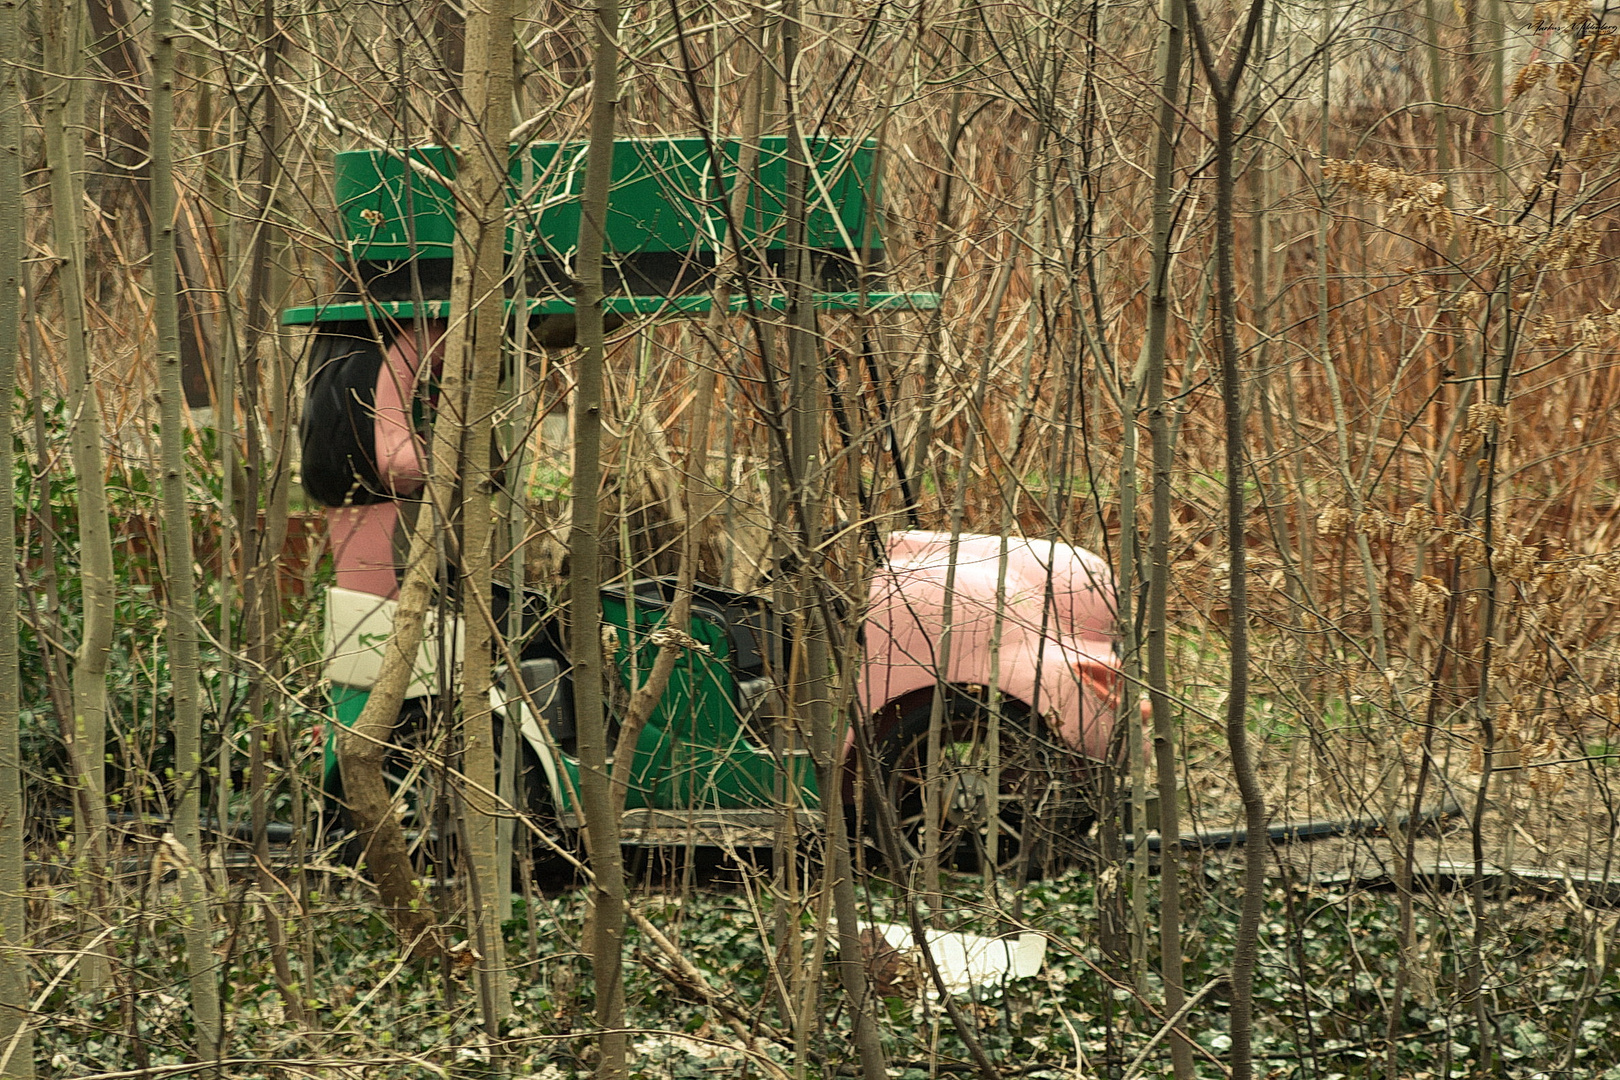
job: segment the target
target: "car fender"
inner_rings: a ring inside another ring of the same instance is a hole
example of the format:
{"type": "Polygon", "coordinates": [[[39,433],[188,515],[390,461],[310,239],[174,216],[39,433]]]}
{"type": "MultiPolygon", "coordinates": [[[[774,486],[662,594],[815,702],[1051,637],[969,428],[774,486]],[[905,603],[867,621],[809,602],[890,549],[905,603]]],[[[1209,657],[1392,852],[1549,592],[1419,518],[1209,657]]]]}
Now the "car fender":
{"type": "Polygon", "coordinates": [[[1101,558],[1067,544],[1021,538],[962,534],[955,545],[955,573],[951,574],[952,542],[948,533],[906,532],[890,536],[888,562],[873,574],[865,630],[865,657],[857,689],[862,709],[869,718],[893,714],[892,704],[936,685],[989,686],[994,666],[999,690],[1041,714],[1064,743],[1095,759],[1106,758],[1118,710],[1119,664],[1113,638],[1115,596],[1112,577],[1101,558]],[[1004,598],[998,620],[998,590],[1004,598]],[[993,659],[999,629],[999,658],[993,659]]]}

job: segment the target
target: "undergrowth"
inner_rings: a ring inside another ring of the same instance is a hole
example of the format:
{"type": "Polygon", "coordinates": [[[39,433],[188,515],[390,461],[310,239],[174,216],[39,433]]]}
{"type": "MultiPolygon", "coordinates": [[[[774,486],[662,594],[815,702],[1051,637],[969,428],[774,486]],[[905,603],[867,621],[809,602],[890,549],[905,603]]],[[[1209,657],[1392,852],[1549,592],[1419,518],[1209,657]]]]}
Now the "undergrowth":
{"type": "MultiPolygon", "coordinates": [[[[586,906],[582,891],[518,902],[505,930],[513,976],[513,1023],[494,1045],[481,1032],[467,963],[425,964],[401,959],[397,940],[349,884],[324,889],[287,931],[308,949],[292,961],[308,1023],[296,1024],[268,972],[267,944],[250,895],[236,894],[215,943],[230,1024],[225,1053],[235,1077],[274,1077],[284,1061],[305,1071],[347,1063],[375,1077],[584,1077],[593,1066],[590,963],[579,945],[586,906]]],[[[991,1059],[1012,1076],[1121,1076],[1159,1029],[1163,1019],[1140,1003],[1162,1000],[1151,975],[1138,987],[1099,949],[1093,877],[1074,870],[988,905],[981,881],[958,877],[934,915],[944,927],[987,934],[1038,931],[1049,940],[1039,975],[977,989],[962,1001],[991,1059]]],[[[1269,893],[1257,992],[1257,1059],[1272,1078],[1346,1078],[1388,1076],[1386,1008],[1399,954],[1396,903],[1389,893],[1315,889],[1302,882],[1275,882],[1269,893]]],[[[1488,952],[1487,997],[1503,1077],[1620,1076],[1620,976],[1591,929],[1592,911],[1545,901],[1503,901],[1488,952]]],[[[116,928],[120,992],[91,1007],[73,987],[70,952],[56,952],[42,926],[44,1008],[55,1022],[40,1031],[40,1062],[62,1078],[183,1063],[191,1037],[184,997],[178,905],[167,886],[157,882],[145,893],[142,916],[116,928]]],[[[725,991],[766,1033],[780,1023],[763,927],[771,924],[770,905],[755,909],[742,889],[712,887],[675,894],[642,892],[634,901],[714,987],[725,991]]],[[[764,1075],[754,1053],[791,1068],[794,1047],[764,1036],[744,1051],[731,1028],[688,987],[674,986],[641,962],[626,965],[633,1078],[764,1075]]],[[[1398,1041],[1400,1075],[1416,1078],[1472,1075],[1477,1065],[1461,968],[1468,907],[1461,893],[1421,898],[1412,958],[1414,980],[1398,1041]]],[[[974,1072],[966,1049],[915,969],[884,981],[880,1021],[893,1075],[910,1080],[974,1072]]],[[[1238,877],[1212,861],[1191,874],[1187,947],[1189,990],[1220,979],[1230,960],[1238,877]]],[[[855,1068],[849,1014],[828,967],[820,1026],[805,1047],[811,1074],[848,1074],[855,1068]]],[[[1228,1046],[1225,987],[1217,985],[1186,1023],[1199,1047],[1199,1076],[1219,1077],[1228,1046]]],[[[897,898],[878,887],[865,897],[873,921],[901,920],[897,898]]],[[[657,954],[632,926],[625,949],[630,960],[657,954]]],[[[1149,1055],[1147,1076],[1168,1062],[1162,1040],[1149,1055]]]]}

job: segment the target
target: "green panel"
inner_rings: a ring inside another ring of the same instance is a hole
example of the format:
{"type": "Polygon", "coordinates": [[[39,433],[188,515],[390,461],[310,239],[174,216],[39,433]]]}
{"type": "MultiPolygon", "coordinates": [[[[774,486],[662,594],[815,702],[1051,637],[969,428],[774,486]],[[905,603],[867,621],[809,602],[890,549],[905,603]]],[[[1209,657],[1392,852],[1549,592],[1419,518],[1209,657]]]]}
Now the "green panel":
{"type": "Polygon", "coordinates": [[[345,241],[356,258],[407,258],[414,249],[429,258],[450,258],[454,240],[456,215],[452,193],[432,176],[454,177],[454,158],[444,147],[425,147],[409,150],[413,182],[407,187],[402,180],[407,167],[404,157],[383,151],[351,151],[336,154],[333,177],[335,199],[343,222],[345,241]]]}
{"type": "MultiPolygon", "coordinates": [[[[709,651],[686,650],[676,662],[667,687],[638,740],[629,785],[626,808],[701,809],[769,808],[776,805],[785,776],[772,754],[749,739],[737,711],[735,682],[730,663],[731,640],[723,626],[694,614],[687,631],[709,651]]],[[[632,612],[624,596],[603,595],[604,622],[616,629],[619,644],[614,660],[626,692],[646,681],[659,649],[647,640],[651,632],[666,621],[667,606],[639,603],[632,612]]],[[[815,807],[819,802],[812,772],[804,759],[794,758],[792,767],[801,805],[815,807]]]]}
{"type": "MultiPolygon", "coordinates": [[[[626,809],[754,809],[774,807],[789,783],[798,788],[797,804],[808,808],[820,805],[812,764],[806,757],[791,757],[783,768],[769,751],[749,740],[736,708],[736,686],[730,663],[731,638],[723,626],[696,614],[690,621],[689,633],[710,651],[684,651],[671,673],[669,683],[641,735],[632,762],[626,809]]],[[[667,619],[667,607],[640,603],[633,609],[635,633],[627,633],[632,613],[623,595],[603,594],[603,621],[616,630],[619,643],[614,659],[626,692],[646,681],[659,649],[646,638],[667,619]],[[629,646],[632,641],[637,645],[634,666],[629,646]]],[[[333,685],[329,713],[338,725],[353,726],[369,698],[369,691],[333,685]]],[[[337,725],[328,725],[323,767],[324,790],[340,791],[336,745],[337,725]]],[[[560,810],[576,811],[569,793],[579,789],[578,759],[558,754],[557,767],[566,774],[560,810]]]]}
{"type": "MultiPolygon", "coordinates": [[[[309,325],[319,323],[375,320],[382,323],[413,318],[418,307],[411,301],[371,302],[348,301],[339,303],[288,308],[281,316],[283,325],[309,325]]],[[[855,311],[935,310],[939,305],[939,294],[930,292],[812,293],[812,303],[820,310],[855,311]]],[[[628,315],[694,315],[707,313],[713,305],[710,293],[670,297],[642,296],[612,296],[604,298],[604,311],[628,315]]],[[[571,296],[527,299],[527,310],[534,315],[571,313],[575,308],[571,296]]],[[[422,306],[425,318],[443,319],[449,316],[450,300],[426,300],[422,306]]],[[[757,306],[763,310],[785,311],[788,299],[779,293],[756,297],[757,306]]],[[[747,296],[735,295],[730,298],[730,311],[741,312],[748,308],[747,296]]]]}
{"type": "MultiPolygon", "coordinates": [[[[333,684],[330,694],[330,715],[343,727],[352,727],[359,717],[370,695],[370,691],[333,684]]],[[[332,792],[339,790],[336,744],[336,727],[328,724],[323,756],[323,791],[332,792]]]]}
{"type": "MultiPolygon", "coordinates": [[[[714,252],[726,235],[725,212],[736,175],[737,141],[711,145],[702,138],[630,139],[616,141],[607,231],[608,249],[613,254],[714,252]]],[[[455,179],[455,157],[446,147],[425,147],[404,151],[351,151],[336,155],[333,184],[350,258],[381,261],[451,257],[455,230],[455,203],[445,182],[455,179]]],[[[519,246],[567,262],[577,244],[580,198],[587,159],[586,144],[545,142],[513,151],[509,205],[515,208],[506,243],[509,253],[519,246]]],[[[825,138],[808,144],[819,179],[809,185],[808,243],[813,249],[881,248],[880,235],[863,239],[867,198],[879,196],[872,173],[876,143],[825,138]]],[[[762,139],[757,180],[742,225],[746,242],[781,248],[788,157],[785,137],[762,139]]]]}

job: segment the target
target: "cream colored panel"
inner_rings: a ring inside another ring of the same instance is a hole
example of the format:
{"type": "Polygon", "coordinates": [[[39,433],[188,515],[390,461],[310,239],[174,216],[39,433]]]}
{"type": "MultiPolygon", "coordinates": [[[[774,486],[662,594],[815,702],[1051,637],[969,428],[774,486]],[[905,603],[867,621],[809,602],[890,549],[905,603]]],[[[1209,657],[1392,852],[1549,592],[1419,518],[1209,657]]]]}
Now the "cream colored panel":
{"type": "MultiPolygon", "coordinates": [[[[393,627],[398,602],[371,594],[333,587],[328,594],[325,634],[325,676],[335,684],[368,690],[376,683],[381,671],[386,644],[393,627]]],[[[424,627],[424,632],[406,697],[415,697],[437,692],[437,674],[441,635],[437,614],[429,611],[424,627]]],[[[457,618],[450,628],[453,660],[459,665],[463,657],[464,623],[457,618]]]]}

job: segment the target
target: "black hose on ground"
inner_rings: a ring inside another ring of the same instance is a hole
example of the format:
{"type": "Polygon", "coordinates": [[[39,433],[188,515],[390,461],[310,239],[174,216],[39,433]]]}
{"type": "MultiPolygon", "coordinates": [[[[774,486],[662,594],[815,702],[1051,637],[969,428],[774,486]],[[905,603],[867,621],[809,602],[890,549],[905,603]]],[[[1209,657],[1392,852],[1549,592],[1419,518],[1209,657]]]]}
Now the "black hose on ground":
{"type": "MultiPolygon", "coordinates": [[[[1393,819],[1370,816],[1342,819],[1321,820],[1274,825],[1267,830],[1267,841],[1273,843],[1288,843],[1380,832],[1393,826],[1399,828],[1428,826],[1460,812],[1460,806],[1452,800],[1416,815],[1402,814],[1393,819]]],[[[1238,828],[1182,834],[1179,847],[1192,850],[1215,850],[1246,845],[1247,829],[1238,828]]],[[[1156,834],[1149,834],[1145,839],[1149,851],[1161,850],[1162,838],[1156,834]]],[[[1135,851],[1136,837],[1132,834],[1123,837],[1125,851],[1135,851]]]]}

